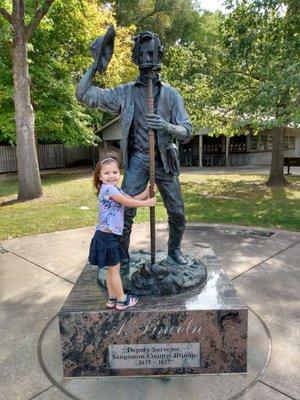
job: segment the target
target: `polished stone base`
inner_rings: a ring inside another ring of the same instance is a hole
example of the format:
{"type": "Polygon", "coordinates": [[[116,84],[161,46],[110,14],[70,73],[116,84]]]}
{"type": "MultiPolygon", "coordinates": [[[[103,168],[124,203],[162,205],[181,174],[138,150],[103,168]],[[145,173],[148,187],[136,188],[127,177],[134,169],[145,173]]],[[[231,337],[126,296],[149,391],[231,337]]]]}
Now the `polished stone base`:
{"type": "Polygon", "coordinates": [[[142,297],[137,306],[121,312],[105,309],[106,297],[99,289],[96,282],[97,269],[88,265],[84,269],[59,314],[59,321],[62,345],[63,370],[65,377],[102,376],[172,375],[181,374],[242,373],[247,371],[247,307],[238,298],[235,290],[220,267],[217,259],[210,249],[196,249],[208,272],[207,283],[200,293],[197,289],[174,296],[152,297],[142,297]]]}

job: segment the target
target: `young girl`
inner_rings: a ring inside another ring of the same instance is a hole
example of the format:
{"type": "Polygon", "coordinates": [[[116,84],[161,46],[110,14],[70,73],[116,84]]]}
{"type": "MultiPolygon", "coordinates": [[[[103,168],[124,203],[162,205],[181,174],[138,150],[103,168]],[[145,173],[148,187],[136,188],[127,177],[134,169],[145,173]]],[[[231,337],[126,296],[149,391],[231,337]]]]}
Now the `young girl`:
{"type": "Polygon", "coordinates": [[[138,298],[134,296],[124,294],[120,273],[120,261],[125,255],[124,250],[120,247],[118,237],[122,235],[124,222],[124,206],[129,207],[138,207],[155,206],[156,202],[156,198],[149,198],[149,186],[139,195],[131,197],[123,192],[117,185],[119,181],[121,173],[121,164],[117,157],[113,156],[102,156],[95,168],[93,183],[96,189],[99,201],[99,220],[96,227],[96,231],[90,245],[89,262],[93,265],[98,265],[100,268],[107,267],[106,280],[109,298],[106,307],[110,309],[115,308],[119,310],[123,310],[134,305],[138,302],[138,298]]]}

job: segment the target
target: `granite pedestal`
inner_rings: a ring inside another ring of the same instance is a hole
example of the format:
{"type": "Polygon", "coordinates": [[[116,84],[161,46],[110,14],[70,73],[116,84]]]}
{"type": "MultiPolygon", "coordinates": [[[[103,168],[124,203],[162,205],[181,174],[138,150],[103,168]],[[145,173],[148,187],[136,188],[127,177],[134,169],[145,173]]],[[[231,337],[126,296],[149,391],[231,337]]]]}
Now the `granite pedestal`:
{"type": "Polygon", "coordinates": [[[247,373],[247,306],[241,302],[234,288],[222,270],[217,259],[210,249],[197,248],[196,251],[199,259],[206,265],[208,273],[207,283],[201,292],[197,289],[174,296],[152,297],[141,297],[137,306],[123,311],[105,309],[106,297],[96,284],[97,268],[86,265],[59,313],[59,322],[62,347],[63,369],[65,377],[163,375],[229,373],[247,373]]]}

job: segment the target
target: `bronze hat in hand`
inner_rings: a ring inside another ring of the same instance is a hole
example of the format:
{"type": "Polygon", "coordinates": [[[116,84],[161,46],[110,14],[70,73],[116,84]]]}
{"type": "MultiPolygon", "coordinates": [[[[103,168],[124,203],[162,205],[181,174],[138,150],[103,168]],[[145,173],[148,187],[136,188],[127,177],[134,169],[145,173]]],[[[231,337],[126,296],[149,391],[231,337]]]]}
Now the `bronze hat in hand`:
{"type": "Polygon", "coordinates": [[[111,24],[104,35],[99,37],[94,40],[91,45],[91,52],[94,59],[97,64],[97,68],[98,72],[103,73],[106,69],[110,61],[113,54],[114,48],[114,43],[116,32],[113,26],[111,24]]]}

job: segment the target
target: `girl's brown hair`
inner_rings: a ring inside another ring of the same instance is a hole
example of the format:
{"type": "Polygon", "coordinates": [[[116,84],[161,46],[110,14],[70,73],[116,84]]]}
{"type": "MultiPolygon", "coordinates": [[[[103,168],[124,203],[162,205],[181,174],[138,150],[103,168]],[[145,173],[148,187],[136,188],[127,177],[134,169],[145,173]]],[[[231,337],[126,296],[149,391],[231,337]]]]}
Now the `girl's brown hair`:
{"type": "Polygon", "coordinates": [[[96,195],[98,196],[101,188],[102,182],[100,179],[99,175],[101,171],[101,167],[106,164],[111,164],[109,163],[115,162],[121,172],[123,168],[119,151],[117,149],[113,148],[105,149],[100,147],[99,152],[99,160],[95,168],[93,178],[93,187],[94,185],[96,195]]]}

